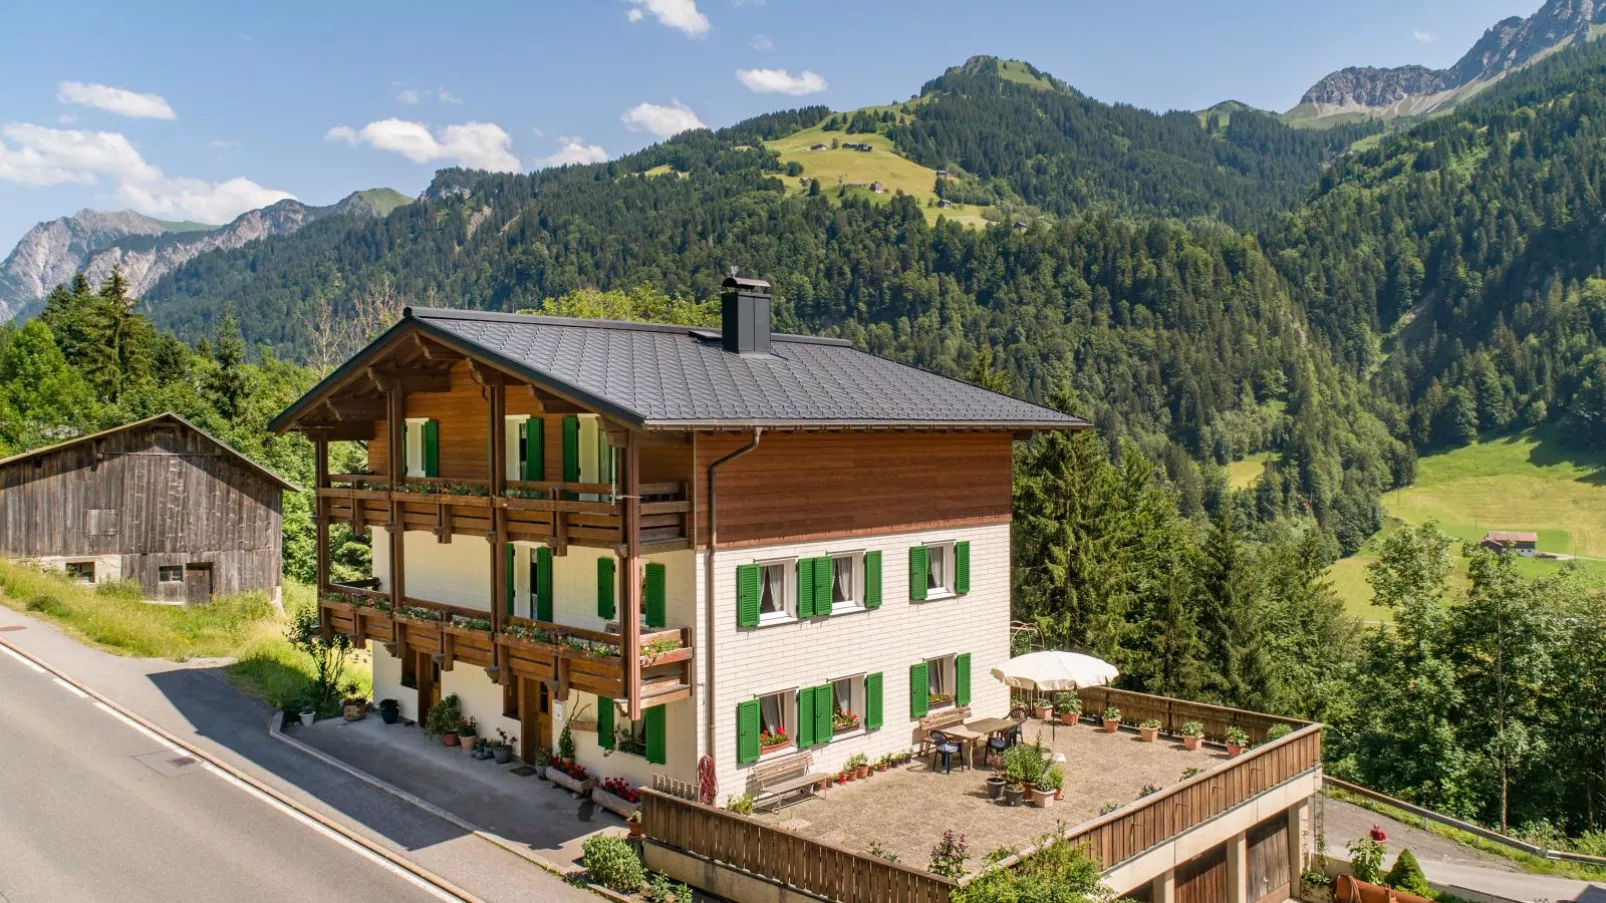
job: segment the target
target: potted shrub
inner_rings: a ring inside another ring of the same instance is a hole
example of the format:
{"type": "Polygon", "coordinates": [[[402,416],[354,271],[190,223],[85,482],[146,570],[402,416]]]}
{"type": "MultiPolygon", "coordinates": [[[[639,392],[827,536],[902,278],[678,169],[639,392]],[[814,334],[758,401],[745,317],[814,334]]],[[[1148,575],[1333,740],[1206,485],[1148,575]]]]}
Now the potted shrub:
{"type": "Polygon", "coordinates": [[[380,716],[384,724],[391,725],[396,724],[400,717],[399,702],[394,699],[388,698],[381,701],[378,707],[380,716]]]}
{"type": "Polygon", "coordinates": [[[462,747],[472,755],[478,741],[477,725],[472,718],[463,718],[459,722],[456,732],[462,747]]]}
{"type": "Polygon", "coordinates": [[[1116,706],[1109,706],[1103,710],[1101,714],[1102,726],[1103,731],[1107,733],[1113,733],[1117,732],[1120,726],[1121,712],[1116,706]]]}
{"type": "Polygon", "coordinates": [[[303,727],[311,727],[317,718],[316,705],[310,696],[300,704],[299,720],[303,727]]]}
{"type": "Polygon", "coordinates": [[[1063,800],[1064,770],[1059,764],[1052,764],[1045,770],[1043,779],[1051,790],[1055,800],[1063,800]]]}
{"type": "Polygon", "coordinates": [[[642,814],[639,810],[632,813],[628,818],[629,830],[628,838],[635,839],[641,838],[644,834],[642,820],[642,814]]]}
{"type": "Polygon", "coordinates": [[[858,778],[865,779],[869,777],[870,771],[870,767],[866,756],[862,753],[856,753],[847,760],[847,767],[853,770],[858,778]]]}
{"type": "Polygon", "coordinates": [[[456,732],[462,716],[459,698],[454,693],[447,696],[430,708],[425,721],[426,734],[440,738],[445,746],[457,746],[458,736],[456,732]]]}
{"type": "Polygon", "coordinates": [[[1082,704],[1078,694],[1067,692],[1061,692],[1054,697],[1054,710],[1062,725],[1073,726],[1079,722],[1082,709],[1082,704]]]}
{"type": "Polygon", "coordinates": [[[1004,792],[1004,803],[1008,806],[1017,806],[1021,803],[1023,795],[1025,791],[1025,785],[1019,782],[1012,781],[1005,784],[1004,792]]]}
{"type": "Polygon", "coordinates": [[[1185,749],[1190,750],[1199,750],[1204,733],[1202,723],[1198,721],[1190,721],[1183,724],[1180,731],[1185,749]]]}
{"type": "Polygon", "coordinates": [[[856,778],[856,771],[849,768],[844,768],[839,774],[839,781],[842,783],[846,783],[853,782],[856,778]]]}
{"type": "Polygon", "coordinates": [[[365,719],[368,708],[368,700],[359,693],[358,685],[354,682],[346,684],[345,697],[342,704],[342,713],[345,721],[356,721],[365,719]]]}
{"type": "Polygon", "coordinates": [[[1235,757],[1239,755],[1247,748],[1249,741],[1248,736],[1244,730],[1236,726],[1232,726],[1225,731],[1225,739],[1229,757],[1235,757]]]}
{"type": "Polygon", "coordinates": [[[1035,717],[1040,720],[1050,720],[1053,713],[1053,707],[1050,701],[1044,698],[1037,698],[1033,704],[1033,709],[1035,717]]]}
{"type": "MultiPolygon", "coordinates": [[[[538,779],[547,780],[547,771],[552,762],[552,756],[544,749],[538,749],[535,754],[533,765],[538,779]]],[[[509,753],[511,756],[511,746],[504,733],[499,730],[499,738],[504,744],[509,746],[509,753]]]]}
{"type": "Polygon", "coordinates": [[[1006,782],[1003,775],[995,774],[986,779],[986,787],[989,798],[996,801],[1002,797],[1006,782]]]}
{"type": "Polygon", "coordinates": [[[1154,719],[1147,719],[1140,724],[1139,727],[1141,737],[1144,742],[1153,742],[1157,740],[1161,727],[1161,721],[1154,719]]]}
{"type": "Polygon", "coordinates": [[[566,722],[559,736],[557,761],[558,765],[566,765],[573,762],[575,754],[575,745],[570,727],[566,722]]]}
{"type": "Polygon", "coordinates": [[[889,766],[889,756],[884,755],[875,762],[875,771],[885,772],[889,766]]]}
{"type": "Polygon", "coordinates": [[[1048,808],[1056,797],[1055,789],[1049,779],[1048,770],[1045,770],[1033,788],[1033,803],[1040,808],[1048,808]]]}

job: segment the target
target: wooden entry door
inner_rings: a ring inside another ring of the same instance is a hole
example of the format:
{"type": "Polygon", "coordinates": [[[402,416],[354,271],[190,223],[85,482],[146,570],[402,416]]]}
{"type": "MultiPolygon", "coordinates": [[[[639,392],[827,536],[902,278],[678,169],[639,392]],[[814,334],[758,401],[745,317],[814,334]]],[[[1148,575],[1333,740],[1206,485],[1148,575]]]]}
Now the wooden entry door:
{"type": "Polygon", "coordinates": [[[210,563],[191,563],[185,565],[184,577],[186,601],[190,604],[204,604],[210,601],[212,597],[212,567],[210,563]]]}
{"type": "Polygon", "coordinates": [[[519,699],[519,709],[521,728],[519,751],[520,758],[528,762],[533,762],[538,751],[547,749],[552,732],[551,723],[551,698],[549,686],[543,681],[520,678],[519,699]]]}
{"type": "Polygon", "coordinates": [[[429,653],[417,650],[410,650],[408,654],[414,657],[414,671],[416,678],[418,697],[418,720],[421,725],[427,723],[428,712],[441,700],[441,677],[440,666],[429,653]]]}

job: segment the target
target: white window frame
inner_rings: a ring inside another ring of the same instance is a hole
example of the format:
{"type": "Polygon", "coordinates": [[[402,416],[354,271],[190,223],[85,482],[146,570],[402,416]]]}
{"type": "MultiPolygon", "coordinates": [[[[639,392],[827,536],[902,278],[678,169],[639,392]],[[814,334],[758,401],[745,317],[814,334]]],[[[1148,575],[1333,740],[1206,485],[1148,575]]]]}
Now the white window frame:
{"type": "Polygon", "coordinates": [[[626,703],[614,700],[614,741],[613,752],[638,758],[645,759],[646,754],[645,737],[645,718],[633,720],[629,719],[626,703]],[[627,731],[632,743],[640,747],[640,753],[625,748],[619,741],[619,736],[627,731]]]}
{"type": "Polygon", "coordinates": [[[797,750],[797,714],[796,707],[797,687],[754,695],[760,706],[760,744],[761,758],[766,758],[786,755],[797,750]],[[779,712],[783,728],[789,740],[789,744],[767,753],[763,752],[762,734],[763,730],[763,708],[764,700],[772,696],[780,698],[779,712]]]}
{"type": "Polygon", "coordinates": [[[864,549],[854,551],[829,553],[827,557],[832,563],[832,585],[833,589],[832,616],[866,610],[864,606],[865,588],[864,549]],[[835,576],[835,561],[846,558],[853,562],[853,573],[852,584],[850,588],[851,598],[843,602],[836,602],[834,598],[835,576]]]}
{"type": "Polygon", "coordinates": [[[956,542],[952,540],[924,543],[927,550],[927,588],[926,601],[931,601],[956,597],[955,584],[955,571],[956,559],[955,552],[956,542]],[[934,562],[934,553],[941,553],[943,565],[943,581],[935,586],[931,585],[931,572],[934,562]]]}
{"type": "Polygon", "coordinates": [[[865,730],[866,702],[865,673],[861,673],[835,678],[830,681],[833,691],[833,729],[832,740],[850,736],[865,730]],[[857,722],[854,728],[839,731],[834,728],[835,704],[840,698],[837,684],[844,681],[850,682],[850,702],[846,710],[857,716],[857,722]]]}
{"type": "Polygon", "coordinates": [[[422,425],[431,420],[427,417],[405,418],[404,439],[406,470],[406,477],[425,477],[422,425]]]}
{"type": "Polygon", "coordinates": [[[506,479],[516,481],[523,480],[524,461],[520,451],[523,440],[525,423],[531,419],[531,415],[505,415],[504,444],[506,479]]]}
{"type": "Polygon", "coordinates": [[[956,666],[957,654],[951,653],[930,658],[923,660],[927,667],[928,686],[928,712],[957,705],[956,698],[956,666]],[[929,703],[933,675],[938,677],[938,692],[945,692],[950,698],[948,702],[934,705],[929,703]]]}
{"type": "Polygon", "coordinates": [[[782,606],[781,611],[765,613],[762,609],[761,601],[758,627],[795,622],[797,618],[797,557],[780,559],[770,559],[754,562],[760,570],[760,600],[762,600],[764,569],[773,566],[781,568],[782,606]]]}

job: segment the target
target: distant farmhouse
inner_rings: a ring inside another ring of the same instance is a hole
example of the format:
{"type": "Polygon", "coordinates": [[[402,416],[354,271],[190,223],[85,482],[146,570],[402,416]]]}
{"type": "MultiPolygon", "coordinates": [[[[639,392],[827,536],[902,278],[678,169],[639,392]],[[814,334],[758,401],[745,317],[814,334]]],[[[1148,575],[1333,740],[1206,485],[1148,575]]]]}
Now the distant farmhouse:
{"type": "Polygon", "coordinates": [[[1488,531],[1479,544],[1498,553],[1503,553],[1509,548],[1524,557],[1534,557],[1537,551],[1538,534],[1534,532],[1488,531]]]}
{"type": "Polygon", "coordinates": [[[841,148],[862,152],[869,152],[873,151],[873,146],[867,143],[853,142],[845,142],[841,144],[841,148]]]}
{"type": "Polygon", "coordinates": [[[262,589],[277,600],[281,591],[282,493],[297,488],[172,412],[0,460],[0,556],[33,561],[89,582],[125,579],[138,582],[146,598],[174,602],[205,602],[215,595],[262,589]]]}

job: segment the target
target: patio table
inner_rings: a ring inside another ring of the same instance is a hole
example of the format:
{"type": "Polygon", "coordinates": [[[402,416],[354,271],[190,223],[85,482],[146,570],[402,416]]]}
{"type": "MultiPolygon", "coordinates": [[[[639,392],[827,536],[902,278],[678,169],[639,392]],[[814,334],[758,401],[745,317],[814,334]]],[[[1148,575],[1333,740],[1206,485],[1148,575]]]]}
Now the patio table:
{"type": "Polygon", "coordinates": [[[950,738],[960,742],[964,751],[967,768],[973,769],[973,752],[976,741],[986,738],[987,734],[978,732],[966,726],[956,725],[941,729],[942,733],[950,738]]]}
{"type": "Polygon", "coordinates": [[[987,718],[965,723],[965,728],[987,736],[1015,728],[1020,723],[1008,718],[987,718]]]}

